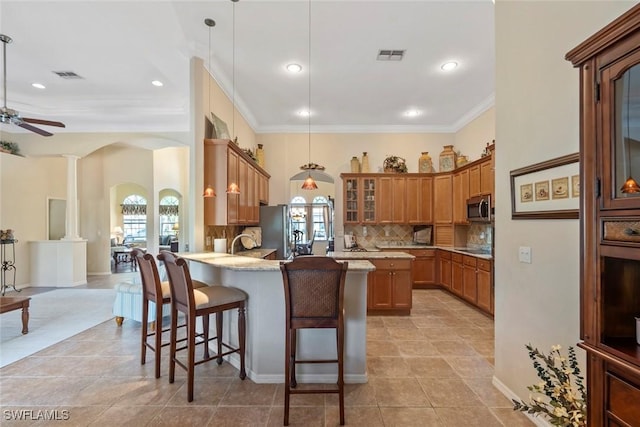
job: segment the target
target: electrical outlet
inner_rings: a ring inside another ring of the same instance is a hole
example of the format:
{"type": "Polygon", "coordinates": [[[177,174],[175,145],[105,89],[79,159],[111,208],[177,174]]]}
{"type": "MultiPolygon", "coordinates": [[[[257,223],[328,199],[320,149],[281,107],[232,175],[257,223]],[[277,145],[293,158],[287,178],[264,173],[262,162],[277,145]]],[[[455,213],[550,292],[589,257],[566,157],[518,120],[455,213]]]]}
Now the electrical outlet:
{"type": "Polygon", "coordinates": [[[527,263],[531,264],[531,248],[529,247],[525,247],[521,246],[520,248],[519,246],[519,261],[522,263],[527,263]]]}

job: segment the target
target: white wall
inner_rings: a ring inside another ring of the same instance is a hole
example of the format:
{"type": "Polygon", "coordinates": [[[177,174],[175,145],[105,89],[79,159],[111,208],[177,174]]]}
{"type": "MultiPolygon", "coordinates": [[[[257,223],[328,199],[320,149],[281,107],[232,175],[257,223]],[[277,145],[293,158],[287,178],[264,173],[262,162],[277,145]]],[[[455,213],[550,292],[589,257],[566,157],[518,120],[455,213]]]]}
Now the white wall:
{"type": "Polygon", "coordinates": [[[496,188],[498,203],[496,207],[495,260],[495,379],[526,400],[529,394],[525,386],[538,381],[524,346],[528,342],[547,352],[552,345],[573,346],[579,341],[579,220],[511,220],[509,171],[528,165],[579,151],[579,72],[563,59],[565,54],[589,36],[633,6],[635,2],[611,1],[565,2],[526,2],[496,1],[496,188]],[[532,264],[519,263],[517,255],[519,246],[529,246],[532,250],[532,264]]]}

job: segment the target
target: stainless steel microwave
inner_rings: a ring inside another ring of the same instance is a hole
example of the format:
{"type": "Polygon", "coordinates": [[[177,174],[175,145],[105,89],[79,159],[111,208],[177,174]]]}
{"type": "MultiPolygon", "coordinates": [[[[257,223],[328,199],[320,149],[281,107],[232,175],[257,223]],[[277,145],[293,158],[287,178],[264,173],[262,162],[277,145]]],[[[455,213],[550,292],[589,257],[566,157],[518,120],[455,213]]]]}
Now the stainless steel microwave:
{"type": "Polygon", "coordinates": [[[467,202],[467,220],[475,222],[491,222],[492,218],[491,201],[491,197],[490,193],[485,195],[475,196],[468,199],[467,202]]]}

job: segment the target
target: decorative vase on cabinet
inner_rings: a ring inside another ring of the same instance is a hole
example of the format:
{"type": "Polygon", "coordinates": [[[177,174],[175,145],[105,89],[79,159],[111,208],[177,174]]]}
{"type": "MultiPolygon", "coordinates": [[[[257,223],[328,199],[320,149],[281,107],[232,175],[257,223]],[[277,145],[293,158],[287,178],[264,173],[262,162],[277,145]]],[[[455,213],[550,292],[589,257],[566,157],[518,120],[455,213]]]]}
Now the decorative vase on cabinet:
{"type": "Polygon", "coordinates": [[[355,156],[353,156],[350,162],[351,172],[352,173],[359,173],[360,171],[360,163],[357,157],[355,156]]]}
{"type": "Polygon", "coordinates": [[[421,173],[430,173],[434,172],[433,167],[432,159],[431,156],[429,156],[428,152],[422,152],[420,157],[419,158],[419,164],[418,171],[421,173]]]}
{"type": "Polygon", "coordinates": [[[259,166],[263,168],[264,168],[264,153],[263,144],[259,144],[257,145],[256,154],[256,161],[259,166]]]}
{"type": "Polygon", "coordinates": [[[456,154],[453,149],[453,145],[445,145],[442,151],[439,156],[439,172],[446,172],[453,171],[456,166],[456,154]]]}
{"type": "Polygon", "coordinates": [[[363,152],[360,169],[362,173],[369,173],[370,171],[369,164],[369,160],[367,152],[363,152]]]}

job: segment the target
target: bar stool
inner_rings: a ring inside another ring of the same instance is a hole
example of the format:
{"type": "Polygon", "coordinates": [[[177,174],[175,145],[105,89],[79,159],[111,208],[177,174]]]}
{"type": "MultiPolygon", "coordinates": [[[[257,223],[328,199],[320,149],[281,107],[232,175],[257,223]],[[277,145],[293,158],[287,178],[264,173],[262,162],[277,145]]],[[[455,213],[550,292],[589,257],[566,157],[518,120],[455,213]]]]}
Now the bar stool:
{"type": "Polygon", "coordinates": [[[169,383],[173,383],[175,376],[175,365],[177,364],[187,371],[188,393],[188,402],[193,401],[194,378],[194,369],[197,365],[216,359],[218,364],[222,364],[224,356],[235,353],[239,353],[240,363],[240,379],[244,380],[246,376],[245,367],[245,303],[247,296],[243,291],[232,287],[214,285],[195,289],[186,260],[168,251],[161,251],[157,258],[164,262],[169,279],[171,295],[171,321],[169,383]],[[223,312],[232,309],[238,309],[238,346],[234,347],[222,341],[223,323],[223,312]],[[186,318],[187,332],[187,342],[185,346],[177,348],[177,320],[178,312],[182,312],[186,318]],[[197,317],[202,317],[203,330],[203,341],[196,343],[196,330],[195,325],[197,317]],[[209,338],[209,315],[216,313],[216,336],[209,338]],[[195,361],[195,345],[204,344],[204,355],[201,360],[195,361]],[[217,354],[209,356],[208,343],[213,340],[217,340],[217,354]],[[187,349],[187,360],[186,365],[176,358],[177,352],[187,349]]]}
{"type": "MultiPolygon", "coordinates": [[[[140,272],[142,284],[142,317],[141,322],[142,326],[141,341],[141,363],[143,366],[146,362],[146,352],[147,348],[151,349],[155,354],[155,378],[160,377],[161,348],[169,345],[169,342],[162,343],[162,334],[169,331],[170,327],[162,329],[163,306],[171,302],[170,286],[168,281],[161,282],[156,262],[153,256],[138,248],[134,248],[131,252],[132,259],[136,260],[140,272]],[[151,328],[149,328],[149,308],[152,302],[155,310],[155,316],[151,317],[156,320],[151,323],[151,328]],[[153,343],[149,342],[150,337],[154,338],[153,343]]],[[[194,281],[193,286],[196,288],[207,287],[204,282],[194,281]]]]}
{"type": "Polygon", "coordinates": [[[283,277],[285,298],[286,322],[285,351],[285,395],[284,426],[289,425],[290,394],[336,393],[339,395],[340,425],[344,425],[344,371],[343,367],[344,353],[344,287],[348,262],[338,262],[331,258],[320,256],[297,257],[292,262],[281,262],[280,267],[283,277]],[[309,328],[336,328],[337,359],[316,359],[296,360],[297,340],[297,330],[309,328]],[[337,363],[338,367],[337,389],[312,389],[294,390],[297,385],[295,370],[296,365],[306,363],[337,363]]]}

